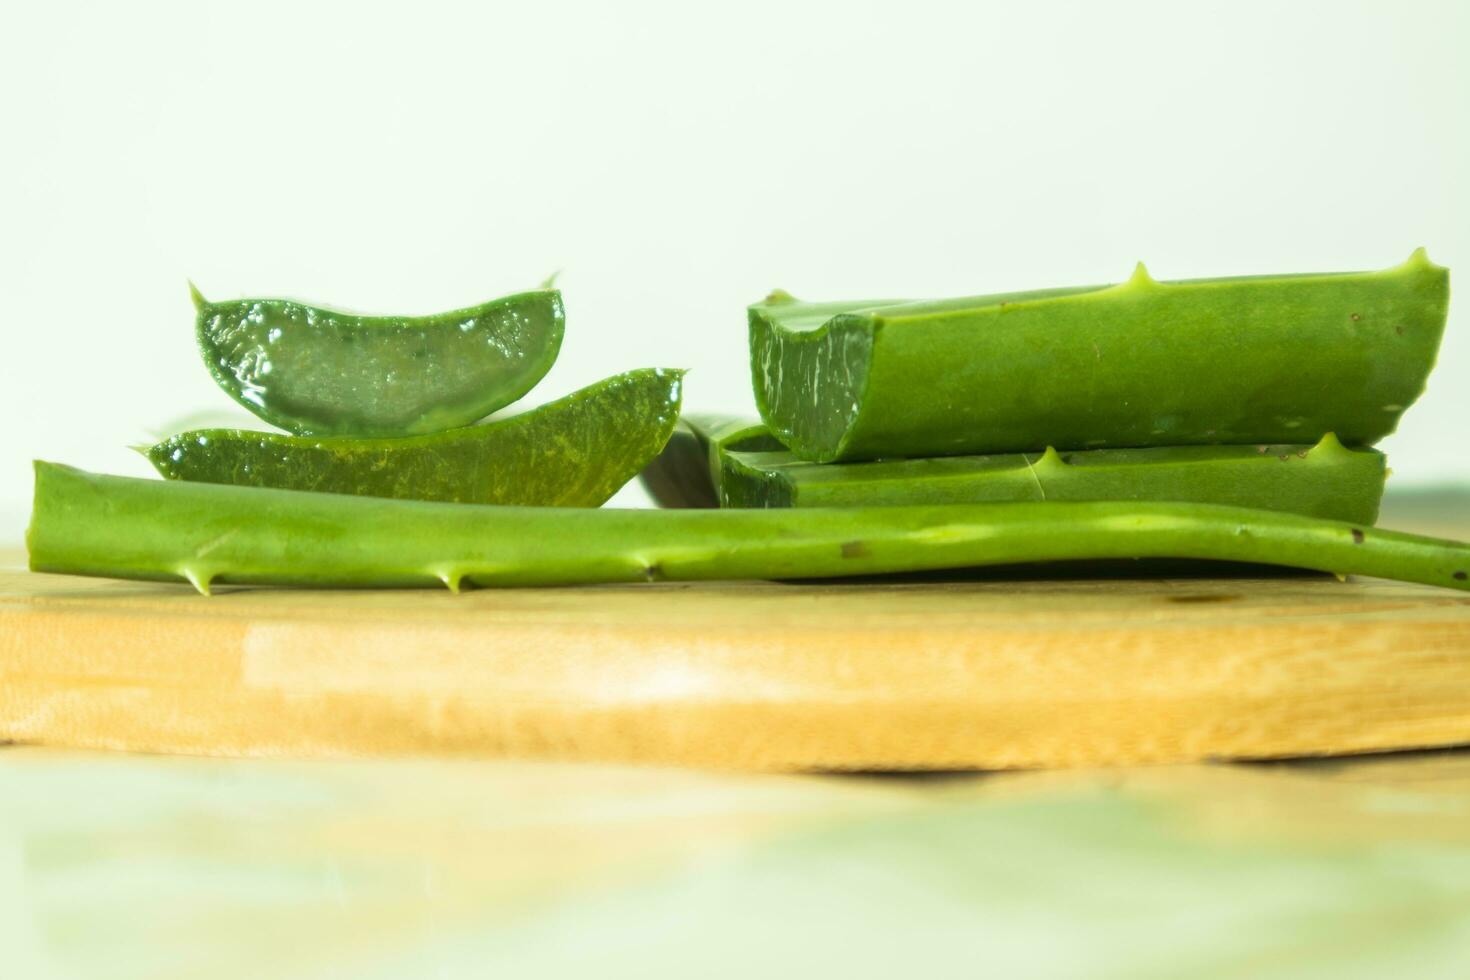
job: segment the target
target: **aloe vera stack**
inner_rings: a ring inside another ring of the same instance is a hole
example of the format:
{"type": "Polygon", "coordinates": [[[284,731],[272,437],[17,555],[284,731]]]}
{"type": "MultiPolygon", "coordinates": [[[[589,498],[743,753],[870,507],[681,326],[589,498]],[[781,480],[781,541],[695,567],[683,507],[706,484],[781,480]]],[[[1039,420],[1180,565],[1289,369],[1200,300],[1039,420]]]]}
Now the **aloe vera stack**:
{"type": "Polygon", "coordinates": [[[266,422],[286,429],[288,434],[232,429],[181,432],[140,450],[167,479],[455,503],[599,507],[661,450],[676,422],[682,395],[682,370],[644,369],[616,375],[535,410],[488,423],[474,424],[521,397],[545,375],[561,350],[565,316],[561,293],[548,285],[449,313],[415,317],[368,317],[276,298],[208,302],[191,283],[197,342],[207,369],[226,393],[266,422]]]}
{"type": "Polygon", "coordinates": [[[805,304],[779,292],[749,309],[752,385],[761,420],[679,418],[683,372],[651,369],[619,375],[543,408],[489,424],[467,425],[528,391],[554,360],[562,338],[561,296],[549,288],[430,318],[362,317],[272,299],[209,303],[195,291],[199,344],[208,369],[231,397],[291,434],[213,430],[181,433],[143,450],[167,481],[101,476],[39,461],[29,545],[33,570],[189,582],[205,594],[217,583],[320,586],[539,585],[670,579],[836,576],[1068,559],[1163,557],[1259,562],[1470,589],[1470,545],[1373,530],[1387,469],[1373,446],[1422,392],[1445,326],[1449,276],[1420,252],[1386,272],[1157,282],[1141,267],[1125,284],[944,300],[805,304]],[[642,477],[661,503],[703,513],[594,510],[647,462],[642,477]]]}
{"type": "Polygon", "coordinates": [[[1131,279],[1117,286],[1070,288],[946,300],[803,303],[780,290],[749,309],[752,383],[762,421],[688,417],[647,482],[671,504],[681,484],[668,471],[696,459],[708,467],[704,495],[684,495],[690,503],[731,507],[802,507],[1081,500],[1179,501],[1251,507],[1368,524],[1375,521],[1386,475],[1385,457],[1371,448],[1423,391],[1442,336],[1448,303],[1448,275],[1419,249],[1403,264],[1381,272],[1324,274],[1158,282],[1140,264],[1131,279]]]}

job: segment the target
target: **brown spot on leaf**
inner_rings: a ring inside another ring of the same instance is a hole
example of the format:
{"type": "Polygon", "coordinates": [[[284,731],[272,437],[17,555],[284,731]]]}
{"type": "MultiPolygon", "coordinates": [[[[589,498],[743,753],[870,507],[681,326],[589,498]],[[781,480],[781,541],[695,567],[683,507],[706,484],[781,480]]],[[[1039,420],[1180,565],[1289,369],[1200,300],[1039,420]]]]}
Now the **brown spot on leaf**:
{"type": "Polygon", "coordinates": [[[1464,570],[1456,570],[1452,576],[1454,580],[1461,581],[1465,581],[1467,578],[1467,572],[1464,570]]]}
{"type": "Polygon", "coordinates": [[[865,557],[871,554],[870,550],[865,542],[858,540],[844,542],[841,546],[841,556],[844,558],[858,558],[865,557]]]}
{"type": "Polygon", "coordinates": [[[1306,459],[1309,451],[1304,449],[1297,452],[1296,454],[1298,458],[1306,459]]]}
{"type": "Polygon", "coordinates": [[[1394,327],[1396,334],[1402,336],[1405,332],[1405,327],[1401,324],[1394,327]]]}
{"type": "Polygon", "coordinates": [[[1289,454],[1281,454],[1278,458],[1282,461],[1287,461],[1291,458],[1289,454]]]}
{"type": "Polygon", "coordinates": [[[1357,313],[1350,313],[1350,319],[1355,322],[1360,321],[1362,317],[1357,313]]]}
{"type": "Polygon", "coordinates": [[[1256,447],[1257,453],[1263,455],[1269,453],[1269,446],[1265,445],[1260,445],[1256,447]]]}
{"type": "Polygon", "coordinates": [[[645,579],[650,582],[660,580],[663,576],[663,570],[660,563],[655,562],[645,567],[644,572],[645,579]]]}
{"type": "Polygon", "coordinates": [[[1365,535],[1361,529],[1354,528],[1350,531],[1355,544],[1360,544],[1364,543],[1365,535]]]}

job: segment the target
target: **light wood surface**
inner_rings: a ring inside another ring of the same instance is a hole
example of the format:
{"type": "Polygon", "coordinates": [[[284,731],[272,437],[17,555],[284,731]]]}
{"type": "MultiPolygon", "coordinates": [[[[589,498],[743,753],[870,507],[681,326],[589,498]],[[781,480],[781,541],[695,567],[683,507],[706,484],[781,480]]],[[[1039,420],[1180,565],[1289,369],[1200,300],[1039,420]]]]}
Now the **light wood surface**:
{"type": "Polygon", "coordinates": [[[189,753],[260,755],[476,754],[524,758],[654,762],[757,770],[1054,767],[1343,753],[1470,743],[1470,595],[1425,587],[1313,577],[964,580],[798,584],[676,584],[468,592],[228,590],[206,599],[186,587],[31,574],[13,552],[0,576],[0,738],[34,744],[189,753]]]}

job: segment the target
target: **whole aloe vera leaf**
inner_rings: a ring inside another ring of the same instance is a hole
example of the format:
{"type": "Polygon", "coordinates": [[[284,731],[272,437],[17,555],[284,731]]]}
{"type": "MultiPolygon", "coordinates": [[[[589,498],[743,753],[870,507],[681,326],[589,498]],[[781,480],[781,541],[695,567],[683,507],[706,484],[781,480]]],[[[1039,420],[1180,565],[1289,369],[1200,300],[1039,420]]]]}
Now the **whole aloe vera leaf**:
{"type": "Polygon", "coordinates": [[[604,502],[661,451],[678,419],[683,371],[663,369],[641,369],[611,377],[551,403],[509,418],[428,435],[393,439],[317,438],[228,429],[198,430],[177,434],[147,449],[144,453],[163,476],[181,480],[461,503],[594,507],[604,502]]]}
{"type": "Polygon", "coordinates": [[[191,286],[196,309],[196,334],[203,359],[219,386],[241,405],[268,423],[297,434],[372,436],[415,435],[468,425],[521,398],[544,376],[557,357],[565,330],[561,293],[548,288],[508,296],[469,308],[428,316],[361,316],[279,299],[250,299],[210,302],[191,286]]]}
{"type": "Polygon", "coordinates": [[[1275,510],[1356,523],[1375,524],[1386,478],[1385,456],[1372,449],[1350,450],[1329,433],[1316,445],[1198,446],[1032,453],[827,464],[806,462],[783,450],[761,424],[735,418],[687,415],[682,422],[705,451],[702,459],[722,507],[813,507],[979,503],[986,502],[1116,500],[1195,502],[1275,510]]]}
{"type": "Polygon", "coordinates": [[[908,303],[889,301],[807,304],[780,292],[749,308],[750,351],[757,408],[771,431],[799,457],[819,462],[1003,452],[1200,444],[1312,443],[1332,431],[1347,445],[1370,445],[1392,431],[1403,411],[1421,394],[1439,348],[1448,305],[1448,273],[1419,250],[1406,262],[1387,271],[1157,282],[1141,266],[1125,284],[908,303]]]}
{"type": "Polygon", "coordinates": [[[461,505],[99,475],[52,463],[37,462],[34,507],[28,538],[31,569],[38,571],[191,582],[203,592],[214,582],[325,586],[540,586],[633,581],[827,577],[1057,560],[1168,557],[1272,564],[1470,589],[1470,545],[1275,512],[1201,504],[1116,502],[1061,502],[856,508],[728,510],[595,510],[461,505]]]}

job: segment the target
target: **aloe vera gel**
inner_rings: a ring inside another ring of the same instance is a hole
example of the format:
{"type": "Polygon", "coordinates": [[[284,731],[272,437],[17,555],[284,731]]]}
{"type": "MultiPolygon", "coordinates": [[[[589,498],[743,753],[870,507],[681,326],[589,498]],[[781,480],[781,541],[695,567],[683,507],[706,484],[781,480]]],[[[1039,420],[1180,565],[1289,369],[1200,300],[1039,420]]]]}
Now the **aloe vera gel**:
{"type": "Polygon", "coordinates": [[[524,396],[545,374],[557,357],[565,331],[561,293],[544,289],[503,297],[474,307],[422,317],[357,315],[280,299],[244,299],[209,303],[195,288],[196,336],[206,367],[226,394],[263,420],[295,434],[386,437],[429,433],[472,423],[524,396]]]}

